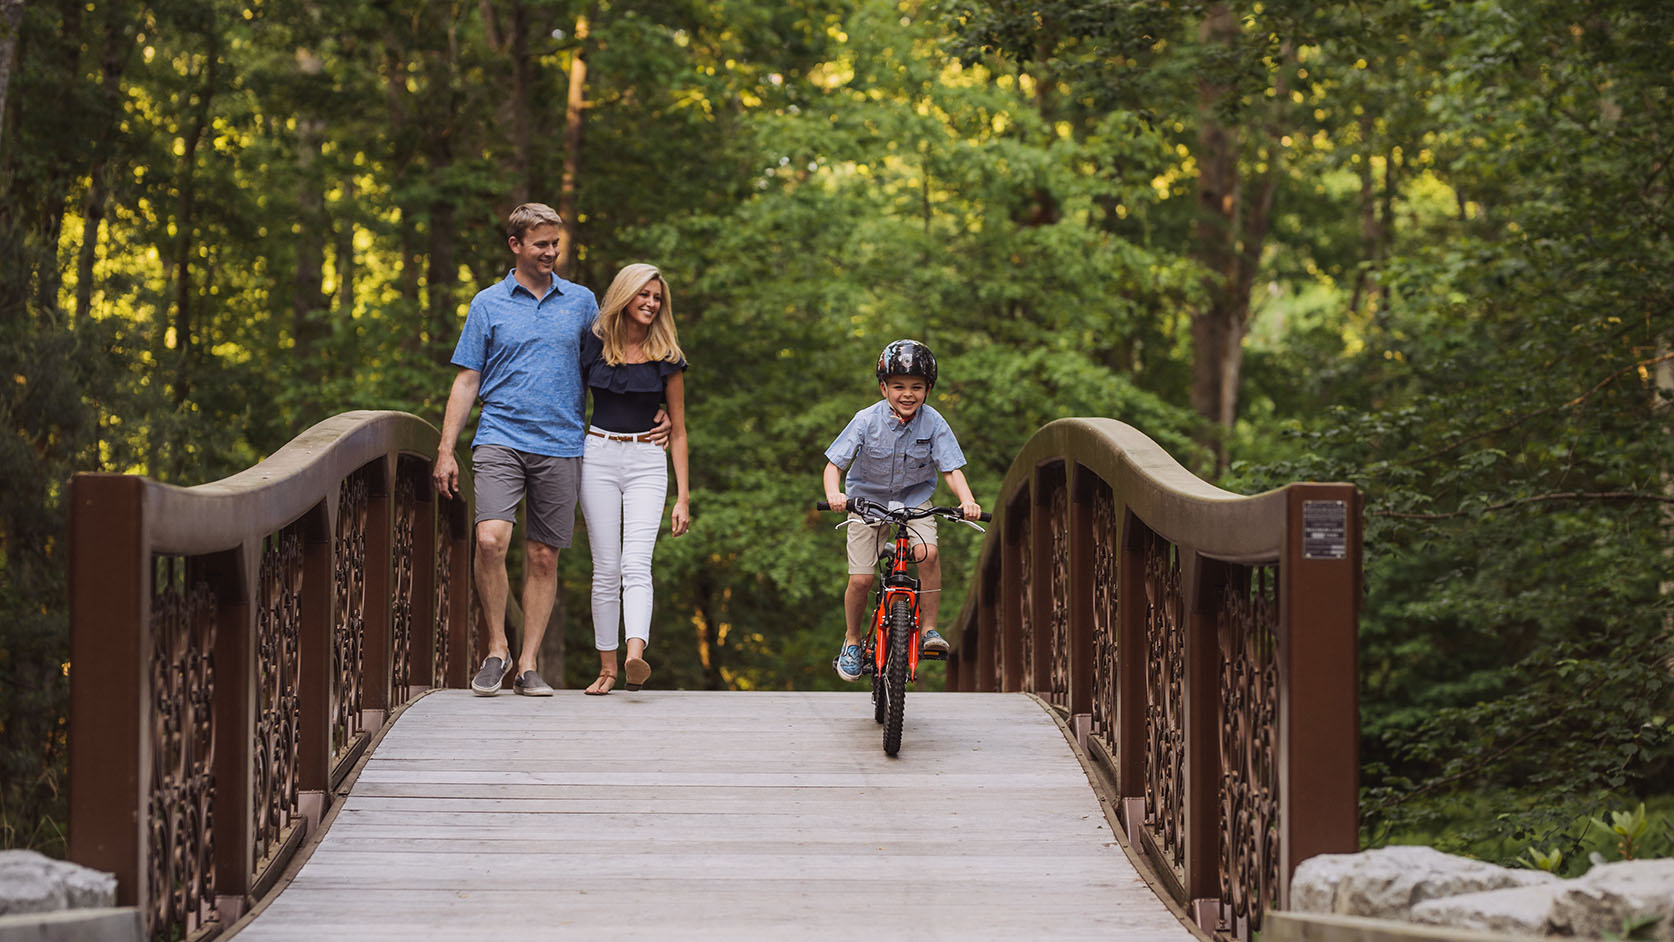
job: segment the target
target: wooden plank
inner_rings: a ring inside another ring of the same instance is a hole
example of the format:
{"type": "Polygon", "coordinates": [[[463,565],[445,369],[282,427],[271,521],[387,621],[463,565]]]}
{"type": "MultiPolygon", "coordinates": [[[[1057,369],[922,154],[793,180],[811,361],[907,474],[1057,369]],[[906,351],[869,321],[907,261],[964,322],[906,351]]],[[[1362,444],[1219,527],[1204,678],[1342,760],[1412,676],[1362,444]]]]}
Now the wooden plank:
{"type": "Polygon", "coordinates": [[[241,940],[480,938],[503,934],[585,934],[590,938],[781,938],[794,932],[821,938],[1111,938],[1178,942],[1195,938],[1146,886],[1116,842],[1083,771],[1052,719],[1027,696],[912,693],[900,758],[885,757],[866,693],[693,693],[654,691],[592,699],[568,690],[551,699],[479,698],[448,690],[410,706],[370,758],[330,830],[291,884],[237,936],[241,940]]]}

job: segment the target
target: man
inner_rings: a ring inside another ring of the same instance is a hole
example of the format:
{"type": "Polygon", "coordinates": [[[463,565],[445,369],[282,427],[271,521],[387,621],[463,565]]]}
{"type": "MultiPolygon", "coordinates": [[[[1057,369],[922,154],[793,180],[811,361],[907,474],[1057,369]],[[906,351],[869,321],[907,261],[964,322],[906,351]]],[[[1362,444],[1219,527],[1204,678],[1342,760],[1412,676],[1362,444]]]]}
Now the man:
{"type": "MultiPolygon", "coordinates": [[[[562,221],[548,205],[527,202],[510,212],[506,228],[515,266],[504,280],[478,293],[472,301],[451,363],[461,368],[451,387],[433,473],[434,484],[442,495],[456,496],[459,473],[453,449],[476,398],[483,403],[472,452],[477,550],[473,572],[488,631],[488,654],[472,681],[472,691],[483,696],[495,695],[514,668],[504,624],[509,587],[506,559],[519,503],[527,496],[523,642],[515,664],[514,692],[529,696],[552,696],[553,690],[538,673],[537,652],[555,601],[557,554],[571,543],[585,430],[585,390],[579,368],[579,339],[592,325],[598,310],[595,296],[586,288],[554,275],[562,221]]],[[[664,418],[659,431],[665,441],[669,424],[664,418]]]]}

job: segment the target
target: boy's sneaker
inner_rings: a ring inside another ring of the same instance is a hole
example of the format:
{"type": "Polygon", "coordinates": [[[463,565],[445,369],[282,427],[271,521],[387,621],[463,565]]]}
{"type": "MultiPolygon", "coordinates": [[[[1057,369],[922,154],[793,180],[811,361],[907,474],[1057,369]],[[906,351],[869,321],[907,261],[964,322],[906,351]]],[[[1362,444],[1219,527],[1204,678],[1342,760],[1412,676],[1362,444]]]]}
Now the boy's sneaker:
{"type": "Polygon", "coordinates": [[[852,682],[860,679],[862,672],[862,651],[859,645],[851,644],[844,646],[834,662],[835,669],[839,677],[846,681],[852,682]]]}
{"type": "Polygon", "coordinates": [[[945,655],[949,650],[948,642],[943,638],[937,630],[932,628],[924,631],[921,638],[921,653],[928,654],[940,654],[945,655]]]}

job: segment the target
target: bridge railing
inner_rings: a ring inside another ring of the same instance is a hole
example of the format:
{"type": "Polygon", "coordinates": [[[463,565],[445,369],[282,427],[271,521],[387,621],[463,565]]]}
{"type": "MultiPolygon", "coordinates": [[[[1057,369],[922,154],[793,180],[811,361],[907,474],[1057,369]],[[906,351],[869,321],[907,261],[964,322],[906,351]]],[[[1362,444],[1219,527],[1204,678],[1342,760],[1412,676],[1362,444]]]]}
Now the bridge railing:
{"type": "Polygon", "coordinates": [[[1138,430],[1111,419],[1063,419],[1043,427],[1022,449],[1006,477],[970,593],[953,631],[947,683],[954,690],[1034,692],[1065,715],[1114,797],[1122,827],[1177,901],[1206,931],[1248,939],[1268,910],[1286,907],[1290,875],[1301,859],[1357,849],[1358,729],[1356,634],[1361,588],[1361,500],[1353,485],[1300,483],[1246,498],[1199,480],[1138,430]]]}
{"type": "Polygon", "coordinates": [[[256,466],[214,483],[184,489],[128,474],[80,474],[70,482],[70,858],[117,875],[119,904],[138,906],[153,938],[191,938],[224,929],[271,886],[332,802],[335,788],[395,708],[432,686],[463,687],[474,659],[468,499],[439,499],[428,481],[439,433],[416,416],[394,412],[350,412],[323,421],[256,466]]]}

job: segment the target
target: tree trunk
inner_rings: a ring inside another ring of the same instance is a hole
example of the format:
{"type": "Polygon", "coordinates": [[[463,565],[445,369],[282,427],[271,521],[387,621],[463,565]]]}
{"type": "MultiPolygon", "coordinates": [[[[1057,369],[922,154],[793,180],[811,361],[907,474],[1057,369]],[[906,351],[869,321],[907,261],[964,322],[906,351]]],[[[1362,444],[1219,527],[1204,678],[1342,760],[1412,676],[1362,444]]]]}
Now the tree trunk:
{"type": "Polygon", "coordinates": [[[577,45],[570,64],[564,132],[564,161],[559,200],[558,212],[563,221],[558,273],[567,279],[574,272],[578,237],[577,205],[577,190],[583,127],[583,110],[585,106],[586,50],[589,28],[587,16],[583,14],[577,18],[574,35],[577,45]]]}
{"type": "Polygon", "coordinates": [[[5,119],[10,80],[15,67],[19,34],[24,8],[24,0],[0,0],[0,166],[6,156],[5,119]]]}
{"type": "Polygon", "coordinates": [[[309,402],[321,376],[321,359],[315,348],[328,332],[321,310],[326,304],[323,288],[325,247],[323,185],[318,171],[324,122],[315,116],[297,117],[297,168],[299,183],[296,195],[298,232],[295,253],[292,305],[292,335],[295,343],[294,358],[305,386],[304,399],[309,402]]]}
{"type": "MultiPolygon", "coordinates": [[[[1192,403],[1197,414],[1222,430],[1230,425],[1226,404],[1236,405],[1236,390],[1226,388],[1241,364],[1241,341],[1248,300],[1236,297],[1232,289],[1237,280],[1237,255],[1235,247],[1240,194],[1238,170],[1239,132],[1221,122],[1217,109],[1229,88],[1206,77],[1199,81],[1200,109],[1198,199],[1195,251],[1205,271],[1202,281],[1206,302],[1191,314],[1194,349],[1192,403]]],[[[1210,44],[1231,45],[1240,29],[1227,3],[1214,5],[1200,27],[1201,39],[1210,44]]],[[[1225,461],[1224,436],[1216,433],[1210,442],[1218,469],[1225,461]]]]}
{"type": "MultiPolygon", "coordinates": [[[[425,296],[427,330],[434,360],[443,365],[449,363],[459,320],[453,289],[458,280],[458,265],[455,252],[455,208],[453,191],[447,187],[433,188],[426,209],[428,227],[425,296]]],[[[431,114],[436,123],[426,138],[427,171],[438,178],[446,178],[456,157],[453,146],[458,125],[459,96],[456,92],[457,48],[450,43],[442,59],[435,61],[429,85],[432,95],[431,114]]]]}
{"type": "Polygon", "coordinates": [[[191,257],[195,243],[196,175],[196,151],[209,124],[211,106],[218,74],[219,38],[216,25],[212,22],[208,24],[206,58],[202,84],[196,93],[191,127],[184,136],[184,148],[177,170],[180,192],[175,253],[175,338],[178,346],[173,401],[178,408],[189,398],[193,379],[193,292],[191,257]]]}
{"type": "MultiPolygon", "coordinates": [[[[97,249],[111,184],[110,157],[115,134],[101,134],[93,143],[94,161],[89,173],[89,187],[82,207],[83,229],[77,262],[76,300],[72,323],[81,324],[90,316],[97,249]]],[[[104,117],[112,128],[119,120],[121,111],[121,78],[126,68],[133,42],[128,27],[128,18],[123,16],[107,16],[104,43],[101,55],[101,101],[104,117]]]]}
{"type": "MultiPolygon", "coordinates": [[[[1207,76],[1199,84],[1201,118],[1197,214],[1195,249],[1197,257],[1204,270],[1203,285],[1206,302],[1191,314],[1194,349],[1192,399],[1195,411],[1215,427],[1208,441],[1218,471],[1226,467],[1225,434],[1236,420],[1244,338],[1248,331],[1251,292],[1271,223],[1280,155],[1276,146],[1282,133],[1271,115],[1262,130],[1269,144],[1265,169],[1245,185],[1239,168],[1242,132],[1221,122],[1218,107],[1231,89],[1207,76]]],[[[1199,31],[1205,43],[1231,47],[1239,38],[1240,26],[1228,4],[1214,5],[1199,31]]],[[[1276,84],[1276,108],[1284,107],[1288,87],[1281,67],[1276,84]]],[[[1287,62],[1290,47],[1287,42],[1282,59],[1287,62]]]]}

